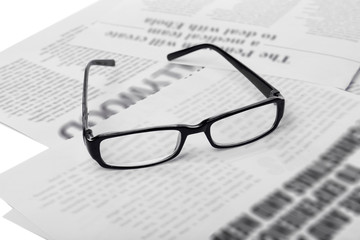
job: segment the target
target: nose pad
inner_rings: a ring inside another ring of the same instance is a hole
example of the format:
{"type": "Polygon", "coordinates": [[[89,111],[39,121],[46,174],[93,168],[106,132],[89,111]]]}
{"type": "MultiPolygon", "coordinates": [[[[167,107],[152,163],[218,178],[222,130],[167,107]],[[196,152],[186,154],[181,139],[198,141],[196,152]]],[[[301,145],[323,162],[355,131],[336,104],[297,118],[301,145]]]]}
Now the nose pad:
{"type": "Polygon", "coordinates": [[[181,143],[181,137],[182,139],[181,134],[182,133],[179,133],[177,138],[177,142],[175,148],[176,151],[179,147],[181,143]]]}
{"type": "Polygon", "coordinates": [[[209,130],[205,130],[204,133],[208,141],[212,147],[216,148],[216,145],[212,139],[211,136],[210,130],[208,129],[209,130]]]}

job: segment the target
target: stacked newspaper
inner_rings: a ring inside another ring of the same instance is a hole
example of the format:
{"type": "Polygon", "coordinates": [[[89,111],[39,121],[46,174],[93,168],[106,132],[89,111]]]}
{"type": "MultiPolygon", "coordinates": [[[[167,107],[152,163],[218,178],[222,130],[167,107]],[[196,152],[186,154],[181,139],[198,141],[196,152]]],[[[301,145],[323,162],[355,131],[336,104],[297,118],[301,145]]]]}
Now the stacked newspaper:
{"type": "Polygon", "coordinates": [[[14,208],[4,217],[46,239],[157,239],[340,239],[357,239],[356,233],[360,220],[360,99],[359,53],[360,42],[357,0],[349,0],[347,5],[326,0],[265,1],[261,0],[223,1],[103,0],[0,54],[1,97],[0,106],[0,121],[49,147],[45,152],[0,175],[0,197],[14,208]],[[116,171],[104,169],[91,159],[82,141],[81,106],[83,69],[89,61],[95,59],[116,59],[115,68],[93,67],[89,84],[90,121],[96,133],[127,130],[135,128],[178,123],[195,124],[210,116],[258,101],[261,96],[246,79],[210,51],[203,51],[171,63],[166,61],[166,54],[200,43],[209,43],[217,45],[238,59],[280,90],[286,101],[285,115],[278,129],[269,136],[248,146],[221,151],[210,148],[203,136],[191,136],[180,156],[169,163],[150,168],[126,171],[116,171]]]}

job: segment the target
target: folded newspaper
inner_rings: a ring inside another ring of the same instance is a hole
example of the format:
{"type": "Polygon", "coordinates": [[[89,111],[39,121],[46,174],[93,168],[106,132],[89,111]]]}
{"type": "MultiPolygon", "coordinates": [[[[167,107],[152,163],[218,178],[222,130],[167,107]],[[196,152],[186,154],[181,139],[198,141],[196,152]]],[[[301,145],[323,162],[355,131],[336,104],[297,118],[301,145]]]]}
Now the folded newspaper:
{"type": "Polygon", "coordinates": [[[356,30],[358,25],[355,0],[350,0],[348,8],[339,3],[306,0],[280,1],[219,1],[149,1],[143,0],[127,1],[103,0],[0,54],[0,66],[1,82],[0,121],[42,143],[53,148],[0,176],[0,196],[15,208],[5,217],[47,239],[215,239],[356,239],[359,209],[358,188],[359,163],[359,97],[331,87],[344,89],[360,95],[359,59],[360,38],[356,30]],[[83,68],[89,60],[101,58],[114,58],[118,65],[113,69],[95,68],[91,78],[89,98],[94,115],[91,122],[101,131],[126,129],[144,124],[157,125],[164,123],[194,123],[221,111],[249,104],[258,97],[249,85],[227,66],[207,51],[176,64],[164,62],[168,52],[205,41],[219,45],[258,73],[281,91],[286,100],[286,113],[279,128],[271,136],[249,146],[226,151],[213,151],[198,135],[187,144],[181,157],[161,167],[131,172],[111,172],[101,169],[88,156],[82,143],[80,113],[83,68]]]}
{"type": "MultiPolygon", "coordinates": [[[[103,169],[89,156],[80,135],[0,175],[0,196],[6,201],[33,225],[30,229],[47,239],[118,239],[122,237],[129,239],[286,239],[329,239],[340,234],[347,234],[356,222],[358,180],[360,167],[356,160],[359,156],[359,121],[360,101],[358,97],[340,90],[277,77],[267,76],[269,80],[286,96],[287,108],[283,121],[278,129],[263,140],[244,147],[221,151],[213,150],[201,135],[190,138],[180,157],[160,166],[130,171],[114,171],[103,169]]],[[[151,126],[168,123],[193,123],[226,109],[245,104],[261,95],[251,89],[246,80],[235,72],[217,69],[203,68],[185,79],[178,81],[156,94],[99,124],[95,127],[94,132],[123,130],[141,126],[151,126]]],[[[16,212],[7,217],[18,222],[16,212]]]]}

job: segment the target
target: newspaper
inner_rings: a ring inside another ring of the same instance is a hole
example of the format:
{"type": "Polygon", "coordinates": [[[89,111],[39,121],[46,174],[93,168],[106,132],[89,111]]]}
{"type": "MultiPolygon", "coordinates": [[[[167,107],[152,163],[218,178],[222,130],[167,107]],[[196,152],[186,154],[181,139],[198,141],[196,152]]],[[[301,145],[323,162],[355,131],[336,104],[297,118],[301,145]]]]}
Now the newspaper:
{"type": "MultiPolygon", "coordinates": [[[[122,9],[123,4],[116,1],[100,1],[94,5],[5,51],[0,55],[0,73],[2,77],[1,86],[3,93],[0,97],[0,121],[5,124],[48,146],[53,146],[62,141],[71,138],[77,134],[81,128],[80,121],[80,107],[83,72],[84,67],[90,60],[98,58],[111,58],[116,60],[117,64],[116,68],[105,68],[99,67],[93,70],[90,79],[90,105],[100,108],[114,98],[123,103],[115,107],[117,112],[141,100],[174,82],[185,78],[199,68],[185,65],[175,65],[148,58],[133,56],[136,51],[142,49],[129,43],[126,48],[131,50],[130,56],[114,48],[120,44],[104,44],[115,49],[101,50],[97,46],[91,47],[87,45],[88,41],[84,41],[82,46],[79,41],[83,35],[92,31],[104,18],[113,18],[115,13],[122,9]],[[76,40],[78,45],[73,45],[76,40]]],[[[266,61],[252,64],[250,60],[243,62],[255,68],[262,77],[269,70],[275,76],[304,80],[322,81],[328,85],[334,85],[345,89],[358,69],[356,42],[351,42],[340,39],[337,45],[328,49],[320,48],[322,52],[328,51],[329,56],[323,54],[307,55],[308,53],[292,51],[295,55],[299,53],[302,57],[290,61],[296,65],[286,63],[286,55],[267,54],[263,55],[266,61]]],[[[240,35],[254,37],[263,41],[262,45],[269,44],[276,35],[267,34],[268,29],[248,26],[240,35]]],[[[214,56],[205,51],[200,58],[195,55],[197,64],[207,65],[207,60],[212,61],[223,60],[218,56],[214,56]]],[[[145,15],[131,14],[133,9],[130,3],[129,9],[123,9],[124,13],[119,15],[128,16],[127,22],[134,25],[133,16],[137,16],[141,24],[145,15]]],[[[337,39],[329,37],[322,37],[311,43],[315,46],[324,45],[337,39]]],[[[172,3],[154,4],[158,1],[149,2],[135,1],[133,4],[147,4],[148,8],[172,3]]],[[[195,6],[215,7],[220,3],[199,1],[195,6]]],[[[139,8],[148,14],[164,15],[156,13],[155,9],[146,12],[144,8],[139,8]]],[[[172,22],[179,18],[178,14],[173,16],[167,14],[172,22]]],[[[216,21],[214,26],[224,29],[224,24],[216,21]]],[[[155,54],[165,60],[167,52],[155,54]]],[[[191,25],[191,19],[184,18],[183,22],[191,25]]],[[[287,8],[291,13],[292,6],[297,6],[295,2],[287,8]]],[[[286,51],[277,45],[276,51],[286,51]]],[[[101,116],[97,122],[110,116],[101,116]]],[[[180,46],[168,50],[178,50],[180,46]]],[[[152,52],[144,49],[143,53],[152,52]]],[[[276,36],[276,41],[281,37],[276,36]]],[[[204,20],[199,19],[199,23],[204,20]]]]}
{"type": "MultiPolygon", "coordinates": [[[[0,196],[19,211],[51,239],[116,239],[120,235],[133,239],[144,237],[151,239],[187,239],[208,237],[250,207],[254,201],[249,199],[260,199],[295,173],[316,159],[324,151],[323,147],[330,145],[344,133],[344,126],[351,126],[357,119],[360,102],[357,97],[342,91],[292,80],[273,77],[272,83],[284,94],[286,101],[286,113],[280,127],[272,134],[260,141],[244,147],[223,151],[212,150],[202,136],[196,136],[189,141],[178,159],[157,167],[131,171],[111,171],[100,168],[89,156],[80,137],[75,138],[32,159],[1,175],[0,180],[0,196]],[[316,101],[316,95],[323,95],[327,101],[316,101]],[[307,118],[315,112],[320,113],[314,118],[307,118]],[[256,152],[262,152],[266,155],[252,155],[256,152]],[[27,182],[17,177],[23,175],[27,182]],[[6,182],[13,182],[10,187],[6,182]]],[[[250,100],[258,100],[261,96],[253,86],[254,91],[246,84],[246,79],[225,70],[202,69],[183,81],[179,81],[158,93],[99,124],[95,128],[95,134],[107,131],[123,130],[144,125],[151,126],[159,124],[184,122],[191,124],[222,111],[243,105],[250,100]],[[226,87],[227,83],[233,86],[232,91],[225,92],[220,86],[226,87]],[[188,105],[182,103],[191,101],[199,103],[188,105]],[[210,80],[211,75],[219,80],[210,80]],[[172,101],[163,101],[171,97],[172,101]]]]}
{"type": "MultiPolygon", "coordinates": [[[[326,37],[308,33],[304,31],[305,23],[294,30],[295,21],[299,16],[306,17],[298,13],[312,6],[315,12],[314,4],[309,1],[291,1],[284,4],[274,0],[270,3],[262,1],[253,2],[241,1],[236,4],[228,2],[224,5],[221,1],[197,1],[196,5],[178,1],[171,2],[136,0],[137,1],[124,1],[102,17],[89,28],[73,39],[72,44],[94,48],[107,51],[115,51],[150,59],[162,60],[169,52],[205,42],[216,44],[248,65],[259,73],[291,78],[332,86],[344,89],[350,82],[344,83],[342,79],[351,79],[359,65],[360,58],[356,53],[360,46],[359,40],[354,39],[354,41],[329,33],[326,37]],[[264,11],[269,11],[261,15],[256,14],[258,20],[266,20],[271,14],[278,17],[273,25],[263,26],[255,26],[246,21],[237,21],[230,18],[240,15],[236,10],[253,6],[253,11],[263,11],[263,7],[259,8],[260,2],[267,6],[264,11]],[[221,11],[220,7],[233,8],[232,12],[222,18],[218,15],[221,11]],[[277,16],[277,10],[288,11],[282,13],[283,17],[277,16]],[[353,68],[347,74],[343,68],[353,68]],[[283,8],[276,8],[281,4],[283,8]],[[332,66],[341,66],[339,69],[332,66]]],[[[201,53],[177,61],[183,63],[216,67],[231,68],[231,66],[201,53]]],[[[312,19],[308,15],[307,20],[312,19]]]]}
{"type": "Polygon", "coordinates": [[[81,130],[80,122],[83,69],[90,60],[100,58],[110,58],[116,60],[116,67],[111,69],[101,68],[94,68],[91,73],[89,95],[90,105],[95,101],[100,105],[111,98],[116,98],[123,103],[117,111],[145,98],[170,84],[187,76],[197,69],[196,67],[177,65],[134,57],[113,52],[106,52],[88,48],[69,45],[68,42],[87,27],[101,13],[106,11],[112,6],[111,1],[100,2],[11,48],[3,52],[0,57],[1,88],[3,93],[0,97],[1,101],[0,108],[0,121],[38,141],[47,146],[53,146],[62,141],[71,138],[81,130]]]}
{"type": "MultiPolygon", "coordinates": [[[[101,1],[93,6],[36,35],[0,54],[0,71],[2,75],[3,104],[0,109],[0,121],[15,129],[48,146],[53,146],[78,134],[80,129],[80,100],[83,69],[87,62],[94,58],[113,58],[117,60],[118,68],[105,70],[99,67],[91,77],[91,93],[90,106],[99,111],[110,106],[115,108],[93,121],[97,123],[115,114],[178,80],[185,79],[200,68],[189,66],[160,63],[156,60],[140,57],[134,57],[134,50],[129,56],[115,49],[103,50],[98,46],[91,47],[79,44],[80,37],[91,32],[108,17],[119,9],[115,7],[120,1],[101,1]],[[119,96],[123,97],[118,105],[112,105],[113,101],[119,102],[119,96]]],[[[267,2],[263,1],[228,1],[226,6],[220,1],[180,1],[173,2],[159,1],[142,1],[144,12],[161,12],[176,16],[181,12],[188,17],[200,15],[199,22],[205,18],[231,25],[229,21],[246,24],[246,29],[260,29],[258,33],[263,33],[265,27],[271,33],[276,33],[276,42],[263,42],[256,51],[268,48],[280,53],[288,47],[294,52],[309,51],[301,57],[307,61],[299,69],[287,70],[281,77],[297,78],[302,80],[317,79],[324,83],[345,88],[358,68],[356,52],[359,37],[356,29],[350,26],[357,26],[356,15],[356,4],[352,4],[353,8],[340,8],[337,3],[326,4],[327,1],[289,1],[285,4],[280,1],[267,2]],[[324,64],[314,76],[308,68],[320,62],[324,64]],[[298,36],[292,39],[283,38],[282,30],[298,36]],[[262,10],[262,14],[247,16],[238,14],[251,12],[262,10]],[[306,49],[298,47],[299,41],[306,43],[306,49]],[[170,4],[181,4],[182,9],[177,5],[171,8],[170,4]],[[343,21],[336,21],[340,15],[343,21]],[[323,44],[324,39],[328,44],[323,44]],[[305,56],[315,57],[310,59],[305,56]]],[[[263,74],[271,72],[271,66],[280,65],[284,66],[289,52],[285,51],[281,58],[279,54],[264,54],[268,60],[267,64],[258,65],[249,61],[249,65],[271,81],[277,78],[263,74]],[[270,63],[280,59],[280,63],[270,63]]],[[[339,116],[345,112],[354,110],[353,106],[342,101],[346,111],[340,111],[339,116]]],[[[186,63],[203,64],[204,59],[200,56],[186,63]]],[[[318,131],[325,131],[331,125],[330,121],[319,128],[318,131]]],[[[309,131],[308,134],[316,138],[318,133],[309,131]]],[[[349,90],[355,93],[357,88],[355,84],[349,90]]],[[[290,149],[284,157],[292,158],[290,149]]],[[[271,39],[274,34],[270,34],[266,37],[271,39]]],[[[205,54],[205,60],[211,59],[205,54]]],[[[25,219],[16,218],[18,222],[25,219]]],[[[160,58],[165,58],[166,52],[160,58]]],[[[296,134],[292,133],[295,139],[296,134]]]]}

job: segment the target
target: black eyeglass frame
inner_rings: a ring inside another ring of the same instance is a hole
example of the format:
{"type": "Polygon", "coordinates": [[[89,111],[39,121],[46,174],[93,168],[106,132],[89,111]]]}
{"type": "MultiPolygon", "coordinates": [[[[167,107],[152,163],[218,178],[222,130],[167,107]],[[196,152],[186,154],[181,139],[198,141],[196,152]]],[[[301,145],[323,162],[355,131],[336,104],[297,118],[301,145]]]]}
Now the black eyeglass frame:
{"type": "Polygon", "coordinates": [[[266,99],[253,104],[220,114],[206,119],[195,125],[179,124],[138,129],[119,132],[112,132],[104,133],[94,136],[88,125],[87,93],[88,85],[88,78],[90,67],[94,65],[107,66],[115,66],[115,61],[111,59],[97,60],[93,60],[88,63],[85,69],[83,90],[82,111],[83,136],[84,142],[92,158],[97,161],[100,166],[111,169],[134,169],[148,167],[160,164],[168,161],[178,156],[181,151],[186,139],[188,135],[204,132],[210,144],[215,148],[229,148],[242,146],[251,143],[268,135],[277,128],[284,113],[285,104],[285,100],[278,90],[271,85],[243,64],[217,46],[210,44],[202,44],[168,54],[167,59],[170,61],[188,54],[195,51],[208,48],[213,50],[220,54],[228,61],[259,89],[266,99]],[[101,157],[100,146],[101,142],[107,139],[129,135],[157,131],[164,131],[169,130],[178,131],[181,137],[177,144],[176,148],[172,154],[160,161],[148,164],[128,166],[115,166],[107,164],[101,157]],[[270,104],[276,104],[277,108],[277,112],[275,120],[272,127],[267,131],[260,135],[246,141],[234,144],[224,145],[217,144],[211,137],[211,125],[220,120],[245,111],[270,104]]]}

